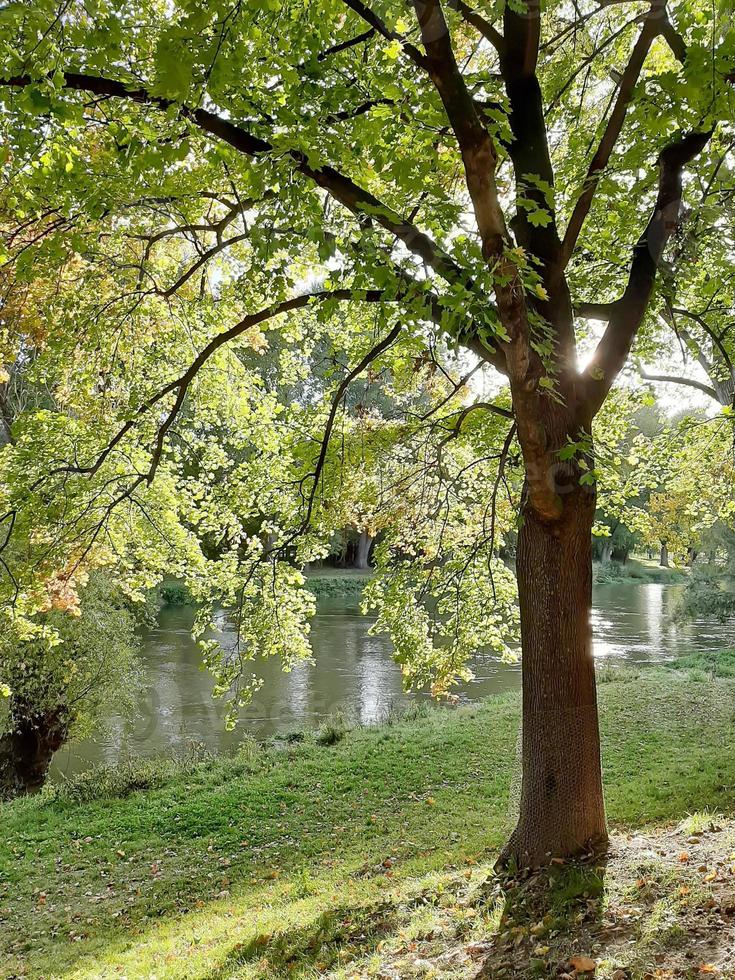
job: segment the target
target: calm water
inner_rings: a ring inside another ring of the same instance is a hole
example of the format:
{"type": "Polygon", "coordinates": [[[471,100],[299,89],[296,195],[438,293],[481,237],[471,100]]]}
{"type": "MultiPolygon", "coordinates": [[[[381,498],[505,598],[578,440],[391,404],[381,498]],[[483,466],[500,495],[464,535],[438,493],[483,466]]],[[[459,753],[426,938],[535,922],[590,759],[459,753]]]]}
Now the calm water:
{"type": "MultiPolygon", "coordinates": [[[[241,725],[232,734],[224,731],[221,704],[212,700],[210,676],[199,669],[199,652],[190,635],[192,612],[188,608],[166,607],[160,614],[158,627],[147,634],[144,655],[148,689],[135,719],[112,717],[106,729],[94,739],[74,744],[56,756],[52,770],[55,778],[102,763],[110,764],[137,755],[179,754],[191,743],[203,743],[211,750],[225,752],[234,749],[246,731],[261,737],[318,724],[327,715],[341,709],[348,717],[367,723],[379,720],[393,707],[426,695],[404,695],[399,670],[391,657],[389,640],[367,634],[372,620],[360,615],[356,597],[331,597],[321,600],[311,631],[316,662],[283,674],[276,662],[265,662],[258,671],[266,683],[242,715],[241,725]]],[[[711,650],[735,645],[735,624],[704,620],[685,624],[674,622],[672,615],[681,585],[600,585],[595,591],[592,621],[596,656],[612,663],[644,663],[669,659],[696,650],[711,650]]],[[[502,664],[490,657],[479,657],[472,665],[477,678],[458,692],[465,701],[520,687],[520,666],[502,664]]]]}

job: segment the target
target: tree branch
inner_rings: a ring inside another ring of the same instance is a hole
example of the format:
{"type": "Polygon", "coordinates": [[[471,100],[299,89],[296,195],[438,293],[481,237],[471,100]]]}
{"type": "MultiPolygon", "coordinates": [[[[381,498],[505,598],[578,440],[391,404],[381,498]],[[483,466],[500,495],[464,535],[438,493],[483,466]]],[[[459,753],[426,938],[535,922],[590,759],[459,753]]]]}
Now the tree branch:
{"type": "Polygon", "coordinates": [[[573,308],[576,315],[584,319],[593,319],[597,320],[608,321],[614,312],[618,302],[600,303],[580,301],[574,304],[573,308]]]}
{"type": "MultiPolygon", "coordinates": [[[[373,220],[392,234],[439,275],[451,282],[467,283],[467,277],[463,269],[436,243],[411,222],[403,219],[370,192],[331,166],[315,168],[310,165],[306,154],[298,150],[288,150],[284,153],[292,160],[297,170],[360,218],[373,220]]],[[[180,113],[203,131],[223,141],[245,155],[256,157],[268,154],[275,150],[272,144],[224,118],[202,108],[192,109],[173,100],[151,95],[145,88],[133,88],[128,84],[105,77],[64,71],[64,88],[124,99],[163,110],[176,106],[180,113]]],[[[0,86],[24,87],[35,83],[29,74],[0,79],[0,86]]]]}
{"type": "Polygon", "coordinates": [[[668,376],[648,373],[642,365],[638,365],[639,374],[643,380],[664,383],[669,383],[691,387],[703,392],[716,401],[719,401],[716,391],[708,385],[700,381],[682,376],[668,376]]]}
{"type": "MultiPolygon", "coordinates": [[[[514,416],[513,412],[509,410],[490,402],[480,401],[467,406],[456,413],[457,417],[455,422],[448,434],[440,443],[440,447],[444,446],[450,441],[458,437],[460,433],[465,420],[469,415],[475,411],[482,410],[487,411],[509,420],[514,420],[514,416]]],[[[443,421],[452,416],[447,416],[441,421],[443,421]]]]}
{"type": "Polygon", "coordinates": [[[423,70],[427,69],[426,59],[415,45],[405,41],[402,36],[388,27],[384,21],[361,0],[343,0],[343,3],[386,39],[399,42],[407,56],[419,67],[423,70]]]}
{"type": "Polygon", "coordinates": [[[682,193],[682,174],[685,167],[704,147],[712,135],[710,131],[705,133],[690,133],[664,149],[659,156],[659,186],[655,207],[647,226],[634,248],[628,282],[622,298],[615,304],[606,329],[583,376],[586,407],[590,420],[596,414],[625,362],[649,305],[661,256],[678,223],[682,193]]]}
{"type": "Polygon", "coordinates": [[[454,9],[488,41],[495,47],[498,52],[502,52],[504,47],[504,39],[501,33],[495,28],[493,24],[462,0],[447,0],[447,5],[450,9],[454,9]]]}
{"type": "Polygon", "coordinates": [[[403,328],[403,324],[399,321],[384,338],[375,345],[347,375],[342,381],[338,387],[333,398],[316,464],[313,472],[306,475],[313,478],[311,489],[307,500],[307,506],[302,528],[306,529],[311,519],[319,480],[325,465],[330,440],[340,403],[351,383],[382,353],[397,339],[403,328]]]}
{"type": "Polygon", "coordinates": [[[504,218],[499,203],[494,174],[497,160],[492,140],[476,111],[475,106],[456,61],[448,29],[439,0],[414,0],[413,4],[418,21],[426,54],[427,70],[439,94],[458,143],[463,162],[468,190],[472,200],[486,260],[497,260],[502,254],[507,235],[504,218]]]}
{"type": "Polygon", "coordinates": [[[222,347],[240,336],[249,329],[282,314],[306,307],[313,302],[359,300],[367,302],[384,302],[386,298],[383,290],[357,291],[345,288],[324,292],[309,292],[265,308],[247,316],[231,327],[212,338],[199,353],[184,373],[160,389],[140,406],[133,417],[126,421],[92,463],[86,466],[66,465],[53,468],[31,487],[30,491],[37,489],[40,483],[53,476],[65,474],[92,476],[98,472],[114,450],[131,430],[157,405],[167,396],[176,392],[174,405],[158,429],[150,467],[144,478],[151,483],[160,462],[164,441],[182,406],[189,387],[206,362],[222,347]]]}
{"type": "Polygon", "coordinates": [[[665,8],[664,0],[653,0],[651,7],[622,76],[616,100],[596,152],[588,168],[583,190],[576,202],[563,239],[560,259],[561,267],[565,269],[570,260],[593,200],[600,179],[619,137],[644,63],[653,41],[661,30],[661,13],[665,8]]]}
{"type": "Polygon", "coordinates": [[[708,325],[703,316],[683,308],[675,307],[671,307],[671,313],[688,318],[699,325],[704,332],[710,337],[731,374],[735,373],[735,368],[726,348],[725,347],[720,336],[708,325]]]}

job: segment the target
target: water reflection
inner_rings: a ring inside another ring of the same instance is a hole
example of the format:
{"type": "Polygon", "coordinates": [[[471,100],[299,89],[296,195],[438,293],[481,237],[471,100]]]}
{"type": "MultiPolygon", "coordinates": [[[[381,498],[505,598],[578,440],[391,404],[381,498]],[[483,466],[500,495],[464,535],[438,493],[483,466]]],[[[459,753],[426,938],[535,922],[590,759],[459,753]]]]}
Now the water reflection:
{"type": "MultiPolygon", "coordinates": [[[[333,597],[322,600],[311,630],[316,663],[283,673],[276,661],[253,665],[265,682],[233,733],[224,732],[221,704],[211,699],[212,679],[200,669],[200,654],[190,635],[192,611],[185,608],[165,608],[147,637],[144,654],[149,686],[136,719],[110,718],[106,733],[76,744],[56,756],[53,769],[55,778],[100,763],[111,764],[127,757],[184,751],[188,742],[203,743],[213,751],[233,751],[245,730],[260,737],[318,724],[321,719],[338,710],[364,724],[382,719],[393,706],[428,697],[424,694],[404,695],[399,668],[392,660],[388,639],[368,636],[371,620],[361,616],[355,598],[333,597]]],[[[595,588],[592,624],[596,656],[612,663],[641,663],[665,660],[696,650],[711,650],[735,645],[735,624],[703,620],[685,624],[676,623],[672,615],[682,586],[612,584],[595,588]]],[[[520,687],[520,667],[506,665],[489,656],[478,656],[473,664],[476,680],[458,690],[462,699],[469,700],[520,687]]]]}

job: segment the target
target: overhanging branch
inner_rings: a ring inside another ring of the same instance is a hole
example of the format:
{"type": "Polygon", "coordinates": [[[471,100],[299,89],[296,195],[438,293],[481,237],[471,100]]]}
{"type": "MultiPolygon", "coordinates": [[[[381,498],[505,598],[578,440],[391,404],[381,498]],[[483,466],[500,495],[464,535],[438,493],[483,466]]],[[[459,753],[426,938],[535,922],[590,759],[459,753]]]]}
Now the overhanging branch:
{"type": "MultiPolygon", "coordinates": [[[[310,165],[306,154],[298,149],[284,151],[299,172],[310,179],[355,215],[374,221],[401,241],[409,251],[420,258],[439,275],[451,282],[466,282],[467,277],[463,269],[435,242],[410,221],[403,219],[370,192],[342,173],[329,165],[317,168],[310,165]]],[[[123,99],[165,111],[173,107],[204,132],[221,140],[247,156],[258,157],[274,152],[274,146],[269,142],[253,134],[234,123],[205,109],[188,107],[173,100],[152,95],[146,88],[135,88],[126,83],[105,77],[73,72],[63,72],[64,87],[70,90],[81,91],[123,99]]],[[[11,87],[24,87],[34,84],[34,80],[29,74],[0,79],[0,85],[11,87]]]]}
{"type": "Polygon", "coordinates": [[[283,314],[307,307],[312,302],[359,300],[367,302],[384,302],[387,298],[382,290],[357,291],[350,289],[339,289],[330,291],[307,293],[268,307],[247,316],[228,329],[216,335],[200,352],[182,375],[168,383],[151,396],[139,407],[134,416],[126,421],[92,463],[86,466],[72,464],[55,467],[29,488],[32,492],[46,479],[58,475],[71,474],[87,476],[95,475],[126,436],[167,396],[176,393],[174,404],[158,428],[149,470],[142,476],[150,485],[159,466],[165,440],[181,409],[190,386],[207,361],[221,348],[239,337],[249,329],[283,314]]]}

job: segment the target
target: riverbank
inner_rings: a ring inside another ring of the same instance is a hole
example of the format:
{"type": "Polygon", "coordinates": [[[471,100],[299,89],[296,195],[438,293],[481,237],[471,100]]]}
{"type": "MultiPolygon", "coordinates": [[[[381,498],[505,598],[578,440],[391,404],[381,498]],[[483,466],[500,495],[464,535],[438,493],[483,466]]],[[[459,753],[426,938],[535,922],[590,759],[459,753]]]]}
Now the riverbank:
{"type": "MultiPolygon", "coordinates": [[[[249,978],[381,976],[403,978],[427,974],[413,963],[437,916],[448,923],[463,947],[501,934],[491,863],[512,822],[512,799],[517,789],[518,696],[506,695],[461,710],[427,710],[379,727],[345,731],[336,723],[279,748],[246,742],[237,758],[142,764],[87,776],[41,796],[0,807],[0,969],[3,977],[249,978]],[[393,960],[411,961],[394,969],[393,960]]],[[[608,816],[618,833],[673,825],[706,806],[726,814],[735,811],[735,679],[708,675],[696,664],[693,671],[604,671],[599,684],[608,816]]],[[[645,955],[651,960],[671,938],[668,912],[646,922],[645,955]]],[[[552,950],[575,941],[561,931],[551,945],[545,938],[533,946],[552,950]]],[[[468,977],[471,957],[463,962],[440,976],[468,977]]],[[[535,967],[528,961],[515,963],[513,977],[535,967]]],[[[619,889],[622,882],[608,876],[604,888],[619,889]]]]}
{"type": "Polygon", "coordinates": [[[690,569],[676,566],[662,567],[657,561],[639,557],[630,557],[625,563],[615,562],[602,563],[598,562],[593,562],[593,577],[595,584],[680,584],[686,582],[690,573],[690,569]]]}
{"type": "MultiPolygon", "coordinates": [[[[619,562],[593,563],[593,576],[595,584],[674,584],[686,582],[689,576],[689,569],[674,566],[662,567],[654,560],[632,557],[623,564],[619,562]]],[[[372,570],[338,569],[326,567],[308,572],[306,576],[307,585],[318,597],[360,595],[365,585],[369,581],[372,574],[372,570]]]]}
{"type": "Polygon", "coordinates": [[[373,569],[341,569],[325,567],[315,569],[306,573],[306,586],[320,598],[335,596],[361,595],[365,586],[370,580],[373,574],[373,569]]]}

